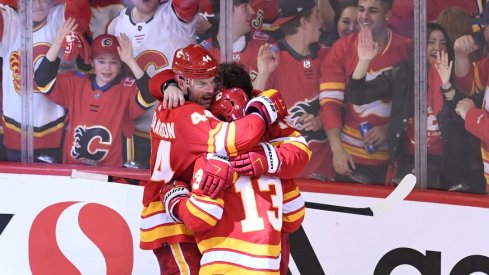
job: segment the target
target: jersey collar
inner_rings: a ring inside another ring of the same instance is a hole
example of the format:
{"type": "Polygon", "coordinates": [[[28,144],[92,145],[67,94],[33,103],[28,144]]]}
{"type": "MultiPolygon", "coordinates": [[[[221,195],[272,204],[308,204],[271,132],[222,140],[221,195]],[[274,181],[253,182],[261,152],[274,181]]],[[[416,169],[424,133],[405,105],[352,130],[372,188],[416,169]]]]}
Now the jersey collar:
{"type": "Polygon", "coordinates": [[[98,90],[104,92],[108,90],[112,87],[121,82],[122,77],[121,75],[117,76],[114,80],[101,87],[99,86],[98,85],[96,81],[96,76],[97,75],[94,74],[90,75],[91,85],[93,91],[98,90]]]}
{"type": "Polygon", "coordinates": [[[299,61],[306,58],[313,59],[317,58],[317,54],[319,49],[319,45],[318,43],[314,43],[310,44],[309,49],[310,47],[311,54],[307,56],[303,56],[294,50],[285,40],[286,39],[282,39],[277,42],[277,43],[280,50],[289,52],[292,57],[299,61]]]}
{"type": "MultiPolygon", "coordinates": [[[[134,8],[135,7],[130,7],[126,9],[125,15],[127,15],[128,16],[130,21],[132,25],[137,26],[135,25],[140,24],[143,22],[138,23],[134,22],[132,18],[132,11],[134,8]]],[[[153,20],[154,16],[154,14],[150,19],[143,23],[149,24],[148,23],[153,20]]]]}

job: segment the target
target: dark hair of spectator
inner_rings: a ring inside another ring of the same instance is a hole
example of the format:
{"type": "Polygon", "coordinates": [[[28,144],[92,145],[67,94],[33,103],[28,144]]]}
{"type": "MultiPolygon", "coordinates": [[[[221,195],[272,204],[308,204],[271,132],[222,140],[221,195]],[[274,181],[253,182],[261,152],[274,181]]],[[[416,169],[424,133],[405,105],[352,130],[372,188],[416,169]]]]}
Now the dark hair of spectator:
{"type": "Polygon", "coordinates": [[[393,1],[395,0],[380,0],[380,3],[381,1],[386,9],[387,10],[391,9],[393,5],[393,1]]]}
{"type": "Polygon", "coordinates": [[[233,6],[237,7],[238,6],[243,4],[248,3],[251,1],[249,0],[233,0],[233,6]]]}
{"type": "Polygon", "coordinates": [[[215,80],[217,89],[219,90],[233,88],[237,87],[243,90],[247,94],[249,98],[252,98],[253,88],[251,79],[249,74],[246,70],[243,65],[235,62],[228,63],[223,63],[219,64],[215,80]]]}
{"type": "Polygon", "coordinates": [[[299,27],[301,18],[305,18],[309,21],[312,15],[313,8],[305,12],[301,13],[300,13],[293,19],[287,22],[280,26],[280,29],[284,35],[292,35],[298,32],[299,27]]]}
{"type": "Polygon", "coordinates": [[[343,12],[346,8],[353,7],[357,8],[358,4],[358,0],[344,0],[342,1],[341,1],[336,5],[334,21],[334,27],[333,34],[328,40],[328,45],[332,45],[339,37],[338,30],[338,24],[340,19],[343,12]]]}
{"type": "MultiPolygon", "coordinates": [[[[407,93],[405,104],[404,108],[408,108],[409,112],[408,115],[414,115],[414,65],[415,67],[414,60],[414,44],[411,48],[410,56],[408,63],[408,74],[405,91],[403,92],[407,93]]],[[[454,50],[453,45],[447,32],[442,26],[436,23],[427,23],[427,38],[428,40],[430,35],[434,30],[439,30],[444,36],[446,41],[448,58],[449,61],[454,60],[454,50]]],[[[450,81],[452,84],[454,83],[453,78],[453,72],[450,81]]]]}

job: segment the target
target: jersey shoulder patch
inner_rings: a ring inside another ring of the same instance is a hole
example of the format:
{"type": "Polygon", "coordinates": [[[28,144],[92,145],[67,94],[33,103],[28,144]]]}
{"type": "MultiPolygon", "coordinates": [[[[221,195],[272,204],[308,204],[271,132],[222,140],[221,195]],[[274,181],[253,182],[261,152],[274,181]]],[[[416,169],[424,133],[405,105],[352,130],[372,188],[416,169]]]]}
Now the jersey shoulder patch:
{"type": "Polygon", "coordinates": [[[253,34],[252,39],[256,40],[267,41],[269,40],[270,36],[267,34],[263,32],[256,30],[257,31],[253,31],[253,34]]]}
{"type": "Polygon", "coordinates": [[[211,41],[209,40],[211,39],[207,39],[202,41],[201,40],[200,45],[206,49],[209,49],[212,45],[211,41]]]}
{"type": "Polygon", "coordinates": [[[136,80],[133,78],[127,77],[125,78],[124,78],[122,82],[123,86],[129,86],[127,87],[133,86],[136,80]]]}
{"type": "Polygon", "coordinates": [[[74,71],[74,73],[73,73],[75,77],[80,78],[85,78],[87,75],[87,73],[80,71],[74,71]]]}

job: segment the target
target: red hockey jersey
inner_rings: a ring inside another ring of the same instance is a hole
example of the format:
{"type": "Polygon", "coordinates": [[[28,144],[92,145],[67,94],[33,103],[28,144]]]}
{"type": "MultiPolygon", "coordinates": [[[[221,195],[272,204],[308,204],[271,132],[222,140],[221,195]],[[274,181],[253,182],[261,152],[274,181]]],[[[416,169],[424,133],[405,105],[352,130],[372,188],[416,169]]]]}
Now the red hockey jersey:
{"type": "Polygon", "coordinates": [[[319,95],[319,81],[320,65],[328,50],[327,48],[317,46],[312,52],[310,56],[303,56],[294,51],[285,41],[281,40],[277,42],[279,52],[280,62],[276,69],[269,78],[266,89],[275,88],[281,93],[288,108],[289,113],[287,120],[289,124],[299,130],[306,140],[313,153],[311,160],[307,166],[299,176],[305,178],[317,177],[333,179],[335,175],[332,163],[332,155],[330,146],[327,140],[327,136],[322,128],[317,131],[305,131],[301,121],[301,117],[306,114],[312,114],[318,117],[320,112],[319,95]]]}
{"type": "Polygon", "coordinates": [[[230,123],[226,123],[219,120],[201,106],[192,102],[187,102],[182,106],[173,110],[163,110],[161,102],[156,109],[151,126],[152,152],[150,161],[151,167],[151,180],[145,185],[143,201],[142,219],[140,235],[140,245],[142,249],[153,249],[161,247],[162,243],[189,242],[194,242],[193,233],[182,224],[175,223],[166,213],[160,198],[161,189],[163,185],[175,179],[191,183],[194,161],[207,152],[223,155],[235,155],[239,152],[250,149],[260,141],[265,131],[265,123],[260,116],[253,114],[249,115],[238,121],[230,123]]]}
{"type": "MultiPolygon", "coordinates": [[[[389,124],[391,109],[391,101],[390,97],[359,106],[343,101],[346,82],[352,74],[358,62],[357,46],[358,32],[337,41],[329,51],[321,66],[320,92],[321,119],[326,130],[337,128],[342,128],[341,138],[343,147],[352,157],[356,163],[375,166],[386,163],[389,157],[387,145],[380,146],[375,153],[368,153],[364,148],[364,144],[358,127],[361,122],[367,121],[373,126],[389,124]],[[344,124],[342,124],[341,109],[345,103],[346,113],[344,124]]],[[[399,63],[408,59],[411,44],[410,40],[394,33],[389,30],[389,40],[382,52],[375,57],[370,64],[366,79],[371,80],[381,73],[399,63]]]]}
{"type": "Polygon", "coordinates": [[[123,161],[123,143],[122,126],[130,124],[147,109],[152,105],[148,90],[144,92],[148,95],[142,95],[136,85],[136,79],[118,77],[103,87],[97,87],[94,75],[90,75],[77,72],[55,74],[58,67],[44,59],[38,70],[45,70],[48,77],[44,79],[48,84],[43,87],[39,86],[40,91],[49,97],[49,99],[67,109],[69,121],[64,140],[63,151],[63,163],[72,164],[84,164],[106,166],[122,167],[123,161]]]}
{"type": "Polygon", "coordinates": [[[206,164],[205,158],[201,158],[196,161],[192,186],[194,191],[189,199],[180,203],[178,212],[185,225],[195,232],[195,239],[202,254],[200,274],[240,274],[244,273],[263,274],[279,274],[280,266],[281,232],[290,233],[298,229],[303,220],[305,212],[305,206],[298,187],[292,179],[282,179],[278,177],[294,177],[306,164],[310,156],[310,152],[304,139],[292,128],[282,124],[273,128],[265,139],[272,143],[278,154],[287,156],[281,165],[280,170],[289,172],[255,177],[240,176],[232,187],[224,192],[222,198],[212,200],[197,189],[206,164]]]}

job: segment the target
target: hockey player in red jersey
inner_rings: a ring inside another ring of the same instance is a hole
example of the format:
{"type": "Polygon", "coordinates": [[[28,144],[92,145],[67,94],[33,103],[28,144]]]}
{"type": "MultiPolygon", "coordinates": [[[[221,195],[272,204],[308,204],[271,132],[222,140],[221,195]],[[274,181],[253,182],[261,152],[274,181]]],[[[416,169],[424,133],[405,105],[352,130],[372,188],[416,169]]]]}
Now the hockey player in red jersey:
{"type": "Polygon", "coordinates": [[[226,161],[217,159],[214,155],[232,156],[251,148],[259,142],[266,129],[286,115],[286,108],[279,94],[274,91],[261,95],[251,102],[246,110],[247,115],[239,121],[228,123],[220,121],[207,110],[211,103],[214,93],[214,78],[218,63],[202,46],[192,44],[175,52],[172,66],[174,70],[160,72],[151,79],[150,84],[151,93],[160,100],[164,98],[162,92],[172,78],[185,94],[187,100],[184,105],[172,110],[164,109],[161,103],[157,106],[151,126],[152,152],[151,159],[151,178],[144,188],[142,218],[140,236],[140,248],[145,249],[152,249],[158,258],[161,274],[172,274],[185,272],[196,274],[199,270],[200,256],[192,232],[182,224],[174,221],[167,214],[160,198],[162,189],[176,179],[191,183],[194,161],[210,152],[214,154],[210,159],[203,175],[202,189],[214,198],[224,187],[224,180],[228,177],[229,165],[226,161]]]}
{"type": "MultiPolygon", "coordinates": [[[[299,189],[291,178],[295,176],[304,168],[310,156],[310,151],[304,138],[295,130],[282,121],[268,130],[262,142],[252,151],[234,158],[231,162],[233,166],[240,175],[230,189],[226,191],[214,200],[205,195],[199,185],[206,163],[205,157],[196,161],[191,187],[180,181],[176,181],[173,186],[168,186],[162,196],[167,209],[173,209],[169,213],[174,220],[182,222],[190,229],[194,231],[197,243],[202,254],[200,274],[236,274],[243,273],[270,274],[287,273],[286,266],[281,266],[281,235],[295,231],[300,225],[303,219],[305,210],[299,189]],[[193,193],[188,192],[192,187],[193,193]]],[[[216,95],[216,102],[210,107],[213,114],[226,121],[238,120],[244,115],[244,107],[249,97],[240,88],[225,89],[216,95]]],[[[282,253],[282,257],[288,256],[288,246],[286,246],[286,255],[282,253]]]]}
{"type": "Polygon", "coordinates": [[[78,72],[58,73],[60,60],[58,56],[64,39],[72,35],[76,25],[72,19],[68,19],[59,30],[55,40],[39,67],[35,72],[35,80],[41,92],[45,94],[49,99],[68,109],[69,125],[66,130],[63,153],[63,163],[97,165],[121,167],[123,161],[122,126],[133,123],[133,120],[139,116],[155,102],[149,93],[148,86],[149,77],[137,64],[132,55],[131,42],[124,34],[119,39],[111,35],[101,35],[91,44],[92,55],[91,62],[96,74],[85,74],[78,72]],[[122,61],[132,70],[137,79],[123,77],[121,73],[122,61]]]}

